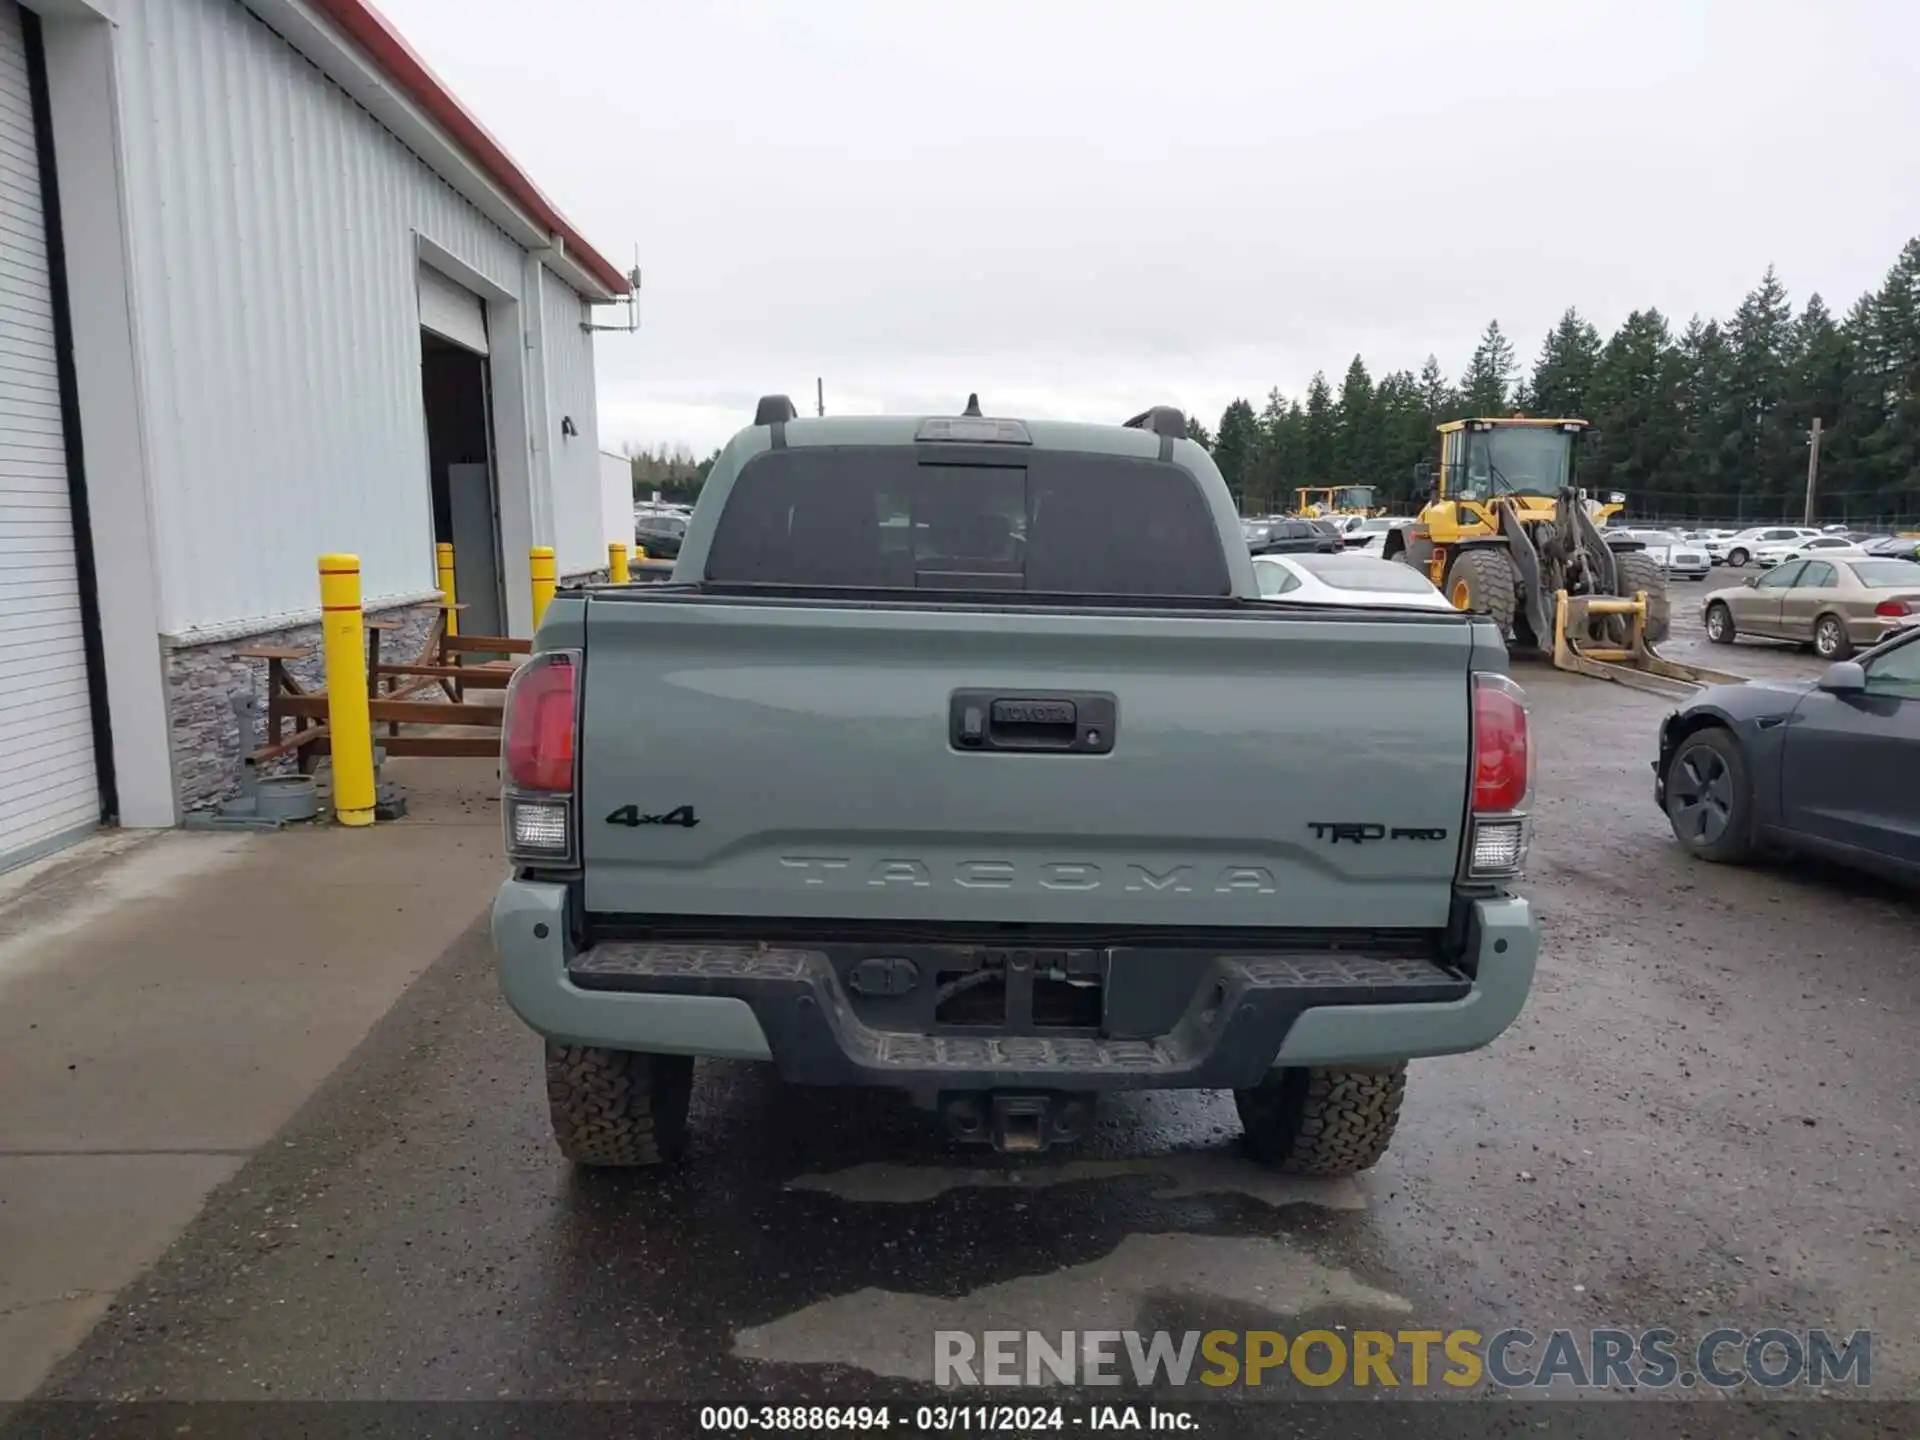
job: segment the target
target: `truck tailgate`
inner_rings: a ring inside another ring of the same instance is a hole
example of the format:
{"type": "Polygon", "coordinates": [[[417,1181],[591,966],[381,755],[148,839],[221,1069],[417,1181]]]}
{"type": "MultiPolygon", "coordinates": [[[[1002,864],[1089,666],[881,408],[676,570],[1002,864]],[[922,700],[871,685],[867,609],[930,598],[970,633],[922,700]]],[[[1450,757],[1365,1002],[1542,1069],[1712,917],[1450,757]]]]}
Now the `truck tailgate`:
{"type": "Polygon", "coordinates": [[[1225,612],[751,600],[661,593],[595,596],[586,607],[580,786],[586,910],[598,914],[1191,927],[1332,927],[1439,928],[1448,918],[1469,782],[1469,624],[1450,615],[1225,612]],[[1036,697],[1111,696],[1113,716],[1104,752],[968,750],[956,737],[958,692],[1036,697]]]}

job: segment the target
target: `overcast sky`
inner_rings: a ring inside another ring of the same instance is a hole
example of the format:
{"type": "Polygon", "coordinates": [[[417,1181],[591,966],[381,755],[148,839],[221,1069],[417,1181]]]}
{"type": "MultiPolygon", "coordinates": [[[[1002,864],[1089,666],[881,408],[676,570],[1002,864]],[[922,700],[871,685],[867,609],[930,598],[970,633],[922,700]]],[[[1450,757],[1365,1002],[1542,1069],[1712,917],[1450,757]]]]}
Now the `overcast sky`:
{"type": "Polygon", "coordinates": [[[1772,262],[1798,304],[1816,289],[1843,312],[1920,228],[1920,8],[1891,0],[1345,0],[1342,4],[999,0],[808,0],[761,4],[644,0],[379,0],[399,30],[607,257],[645,270],[639,335],[598,338],[601,444],[685,442],[704,453],[749,419],[758,394],[786,390],[807,411],[821,375],[829,411],[956,411],[976,389],[990,413],[1118,418],[1163,401],[1214,421],[1233,395],[1299,394],[1316,368],[1336,382],[1357,351],[1377,375],[1435,354],[1457,376],[1488,318],[1498,317],[1530,365],[1545,331],[1570,302],[1607,332],[1635,307],[1724,317],[1772,262]]]}

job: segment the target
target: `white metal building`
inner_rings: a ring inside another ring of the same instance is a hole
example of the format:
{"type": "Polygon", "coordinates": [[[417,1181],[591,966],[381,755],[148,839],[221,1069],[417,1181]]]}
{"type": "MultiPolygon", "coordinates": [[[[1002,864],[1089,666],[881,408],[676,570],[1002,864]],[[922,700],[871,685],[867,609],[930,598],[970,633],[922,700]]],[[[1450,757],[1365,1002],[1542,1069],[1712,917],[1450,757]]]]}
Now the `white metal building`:
{"type": "Polygon", "coordinates": [[[0,0],[0,868],[54,848],[102,822],[164,827],[229,784],[240,741],[227,695],[250,675],[240,645],[297,642],[317,633],[316,556],[334,550],[359,554],[368,608],[424,626],[434,611],[434,541],[456,543],[461,602],[513,634],[529,631],[528,546],[553,544],[565,576],[606,563],[590,308],[626,295],[630,281],[590,248],[369,5],[348,0],[0,0]]]}

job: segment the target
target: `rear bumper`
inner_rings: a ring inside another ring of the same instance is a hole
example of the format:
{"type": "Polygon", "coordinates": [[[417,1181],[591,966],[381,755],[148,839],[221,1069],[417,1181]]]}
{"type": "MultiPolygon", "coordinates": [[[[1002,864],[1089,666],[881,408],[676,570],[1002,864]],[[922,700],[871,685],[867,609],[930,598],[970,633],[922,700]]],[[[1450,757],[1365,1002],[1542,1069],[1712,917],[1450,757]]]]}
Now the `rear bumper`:
{"type": "Polygon", "coordinates": [[[1849,639],[1858,648],[1870,648],[1897,634],[1902,633],[1919,621],[1914,617],[1895,618],[1879,617],[1865,617],[1848,620],[1849,639]]]}
{"type": "Polygon", "coordinates": [[[1027,1087],[1066,1090],[1137,1088],[1236,1088],[1252,1085],[1271,1067],[1383,1064],[1478,1049],[1507,1029],[1526,1002],[1537,958],[1537,930],[1527,901],[1510,898],[1476,902],[1472,952],[1459,972],[1424,961],[1347,955],[1219,956],[1192,1004],[1166,1035],[1120,1041],[1095,1035],[914,1034],[875,1029],[861,1022],[823,953],[802,948],[611,944],[569,954],[562,886],[509,879],[496,897],[492,925],[507,1002],[531,1028],[551,1040],[621,1049],[775,1062],[790,1082],[941,1090],[1027,1087]]]}

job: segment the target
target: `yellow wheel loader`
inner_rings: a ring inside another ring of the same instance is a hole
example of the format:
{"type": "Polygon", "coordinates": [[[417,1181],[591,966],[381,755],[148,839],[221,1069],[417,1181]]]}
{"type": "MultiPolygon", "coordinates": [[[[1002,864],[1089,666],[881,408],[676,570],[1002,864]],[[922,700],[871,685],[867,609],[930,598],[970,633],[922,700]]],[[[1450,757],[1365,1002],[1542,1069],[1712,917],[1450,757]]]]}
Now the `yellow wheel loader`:
{"type": "Polygon", "coordinates": [[[1323,518],[1348,515],[1368,517],[1386,513],[1384,509],[1375,509],[1375,486],[1304,487],[1296,490],[1296,514],[1312,518],[1323,518]]]}
{"type": "Polygon", "coordinates": [[[1612,495],[1603,503],[1590,498],[1575,484],[1574,451],[1585,420],[1515,417],[1458,420],[1441,425],[1440,468],[1421,465],[1415,480],[1430,496],[1414,524],[1389,533],[1382,554],[1421,569],[1457,608],[1490,615],[1512,648],[1544,652],[1558,667],[1657,691],[1742,678],[1666,660],[1653,651],[1669,632],[1670,603],[1665,572],[1641,544],[1612,537],[1604,527],[1624,506],[1624,496],[1612,495]]]}

